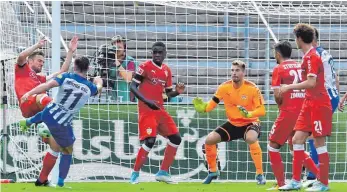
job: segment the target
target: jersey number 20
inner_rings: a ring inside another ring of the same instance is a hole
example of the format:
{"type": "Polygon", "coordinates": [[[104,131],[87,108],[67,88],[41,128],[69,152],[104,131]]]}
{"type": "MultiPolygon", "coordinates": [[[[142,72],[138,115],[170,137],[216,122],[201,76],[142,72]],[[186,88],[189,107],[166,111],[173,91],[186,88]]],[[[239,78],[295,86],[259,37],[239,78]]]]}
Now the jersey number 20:
{"type": "MultiPolygon", "coordinates": [[[[293,84],[296,84],[302,82],[302,70],[300,69],[296,70],[290,70],[289,73],[291,76],[294,76],[293,84]]],[[[299,92],[300,90],[292,90],[295,92],[299,92]]],[[[301,90],[303,92],[306,90],[301,90]]]]}

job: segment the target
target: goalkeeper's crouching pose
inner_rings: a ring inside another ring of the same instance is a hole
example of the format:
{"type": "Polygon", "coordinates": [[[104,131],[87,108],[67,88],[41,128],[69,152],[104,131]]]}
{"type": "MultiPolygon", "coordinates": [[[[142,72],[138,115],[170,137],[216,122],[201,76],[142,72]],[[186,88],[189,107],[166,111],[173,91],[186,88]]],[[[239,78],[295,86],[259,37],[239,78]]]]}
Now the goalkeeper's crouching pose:
{"type": "Polygon", "coordinates": [[[259,117],[265,115],[264,99],[263,98],[260,91],[254,83],[244,80],[245,68],[245,63],[241,61],[237,60],[232,62],[232,79],[221,84],[213,97],[208,103],[204,103],[201,98],[194,98],[193,103],[196,111],[201,113],[212,111],[220,101],[224,101],[224,105],[226,110],[226,114],[228,118],[227,122],[217,128],[207,136],[205,143],[205,149],[207,164],[208,162],[209,173],[207,177],[203,182],[203,184],[208,184],[219,176],[219,170],[217,168],[217,144],[221,142],[227,142],[242,138],[249,144],[251,155],[256,167],[256,176],[257,184],[265,185],[266,181],[263,175],[262,160],[262,151],[258,142],[258,138],[260,134],[260,130],[259,117]]]}

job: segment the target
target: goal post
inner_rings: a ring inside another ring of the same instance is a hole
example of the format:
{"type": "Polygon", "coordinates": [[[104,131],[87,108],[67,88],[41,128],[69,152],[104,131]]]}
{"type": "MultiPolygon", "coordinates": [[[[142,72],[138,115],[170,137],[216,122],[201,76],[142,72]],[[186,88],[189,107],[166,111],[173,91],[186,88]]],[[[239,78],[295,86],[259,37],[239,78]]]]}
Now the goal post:
{"type": "MultiPolygon", "coordinates": [[[[52,2],[43,2],[47,9],[38,2],[0,2],[1,45],[0,52],[16,56],[18,53],[17,48],[31,46],[40,34],[37,30],[49,37],[53,43],[46,46],[47,60],[44,73],[52,72],[53,58],[51,51],[59,38],[68,43],[75,34],[79,37],[78,55],[89,56],[92,65],[88,75],[92,76],[101,75],[108,83],[100,98],[91,98],[88,105],[83,108],[73,121],[73,125],[76,141],[74,145],[73,162],[67,179],[71,181],[127,181],[130,176],[140,144],[138,137],[137,105],[128,98],[128,85],[117,71],[99,51],[102,46],[110,47],[112,37],[126,39],[126,56],[137,65],[151,58],[150,50],[153,42],[160,41],[166,43],[168,55],[165,61],[171,68],[173,75],[173,82],[185,82],[187,91],[176,99],[165,103],[165,107],[173,117],[180,131],[182,142],[170,172],[177,181],[200,181],[206,177],[207,171],[204,164],[202,146],[207,134],[226,121],[224,105],[220,104],[214,111],[208,114],[197,114],[190,103],[194,97],[201,97],[206,101],[211,98],[218,85],[230,79],[231,62],[236,59],[244,60],[247,64],[246,78],[256,83],[261,90],[266,100],[266,116],[261,118],[262,126],[260,140],[263,156],[263,167],[267,180],[274,180],[266,147],[268,134],[278,113],[270,86],[272,69],[276,64],[272,51],[275,41],[287,40],[292,44],[293,50],[292,56],[294,60],[301,61],[302,52],[296,48],[293,30],[296,23],[310,23],[320,31],[319,44],[334,56],[335,68],[339,71],[341,84],[341,94],[345,94],[347,75],[346,28],[345,10],[346,2],[327,2],[229,1],[87,1],[60,1],[61,37],[52,34],[52,23],[48,15],[52,15],[52,2]]],[[[34,180],[38,175],[46,147],[40,140],[35,130],[25,133],[20,132],[16,123],[21,117],[14,89],[14,60],[6,62],[6,82],[8,86],[8,95],[7,129],[14,140],[8,142],[7,157],[8,170],[17,171],[15,176],[18,181],[34,180]]],[[[255,178],[255,168],[247,144],[242,140],[218,144],[221,167],[221,175],[218,181],[252,182],[255,178]]],[[[334,181],[347,180],[347,146],[346,113],[336,112],[333,118],[333,134],[327,141],[331,161],[330,168],[330,179],[334,181]]],[[[159,170],[164,154],[166,139],[160,136],[140,174],[140,181],[155,181],[154,174],[159,170]]],[[[281,150],[287,178],[291,176],[292,157],[286,144],[281,150]]],[[[61,57],[66,57],[66,47],[59,41],[61,57]]]]}

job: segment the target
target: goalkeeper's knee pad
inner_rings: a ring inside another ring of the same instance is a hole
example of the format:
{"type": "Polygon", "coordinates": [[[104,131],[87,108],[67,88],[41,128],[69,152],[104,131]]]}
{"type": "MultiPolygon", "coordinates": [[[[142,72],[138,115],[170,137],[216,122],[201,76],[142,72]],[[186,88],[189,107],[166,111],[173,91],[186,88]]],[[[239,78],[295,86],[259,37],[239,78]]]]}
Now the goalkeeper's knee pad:
{"type": "MultiPolygon", "coordinates": [[[[209,170],[207,159],[206,155],[205,144],[202,145],[202,150],[203,154],[204,162],[206,169],[209,170]]],[[[216,160],[218,170],[221,171],[221,166],[220,161],[218,155],[218,144],[216,144],[217,149],[217,153],[216,160]]]]}

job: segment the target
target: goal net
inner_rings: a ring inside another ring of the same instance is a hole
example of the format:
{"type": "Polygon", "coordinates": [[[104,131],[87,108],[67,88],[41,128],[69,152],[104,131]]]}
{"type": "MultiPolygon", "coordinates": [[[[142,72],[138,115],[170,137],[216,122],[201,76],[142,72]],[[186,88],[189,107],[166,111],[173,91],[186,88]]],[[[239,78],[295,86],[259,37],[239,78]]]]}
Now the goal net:
{"type": "MultiPolygon", "coordinates": [[[[193,1],[155,1],[151,2],[113,1],[61,2],[61,35],[66,43],[76,34],[79,38],[78,55],[87,55],[92,63],[91,76],[101,75],[108,83],[100,98],[92,98],[73,121],[74,132],[76,137],[72,165],[67,179],[74,181],[102,180],[115,181],[125,181],[129,179],[140,144],[138,138],[137,105],[133,102],[129,93],[129,85],[112,64],[112,56],[103,54],[102,48],[109,47],[113,39],[126,39],[126,56],[122,65],[130,70],[134,68],[127,64],[132,62],[135,66],[151,57],[150,48],[154,42],[161,41],[166,44],[168,51],[166,62],[171,68],[173,73],[173,82],[183,82],[187,85],[185,93],[165,104],[167,110],[173,117],[180,131],[182,142],[177,153],[176,159],[170,170],[173,177],[180,181],[199,181],[207,176],[202,150],[202,145],[208,133],[226,121],[223,103],[210,114],[197,114],[190,103],[195,96],[201,97],[206,101],[211,98],[218,85],[230,78],[231,61],[241,59],[247,63],[246,78],[256,83],[261,90],[266,101],[267,116],[261,118],[262,126],[260,141],[263,152],[263,165],[266,178],[270,180],[274,179],[270,165],[266,147],[268,134],[278,113],[270,87],[272,68],[276,65],[272,50],[274,39],[291,41],[293,48],[292,58],[300,63],[302,54],[296,47],[292,32],[294,25],[301,22],[313,24],[320,32],[319,44],[331,53],[334,58],[335,69],[339,72],[341,85],[339,93],[344,94],[346,89],[346,34],[346,2],[278,2],[264,1],[255,3],[246,1],[234,2],[193,1]]],[[[7,164],[16,174],[18,180],[31,180],[37,177],[46,146],[42,144],[34,129],[27,133],[20,133],[16,124],[21,117],[14,91],[13,72],[15,60],[11,59],[5,62],[7,92],[9,108],[7,115],[8,130],[13,139],[9,143],[7,164]]],[[[37,29],[52,39],[51,34],[51,24],[47,13],[39,2],[1,2],[1,52],[16,57],[18,47],[27,47],[33,44],[39,35],[37,29]]],[[[253,181],[255,177],[255,168],[247,144],[242,140],[218,144],[221,170],[220,181],[253,181]]],[[[346,180],[347,165],[346,116],[343,112],[334,113],[333,134],[327,141],[331,160],[330,169],[330,180],[346,180]]],[[[154,174],[159,170],[167,140],[160,136],[140,174],[140,181],[154,181],[154,174]]],[[[287,179],[291,176],[291,167],[292,157],[286,144],[281,150],[285,166],[287,179]]],[[[50,52],[51,44],[47,44],[46,49],[47,54],[46,71],[51,73],[50,52]]],[[[48,12],[51,12],[51,3],[45,2],[48,12]]],[[[66,55],[65,48],[61,46],[62,57],[66,55]]]]}

